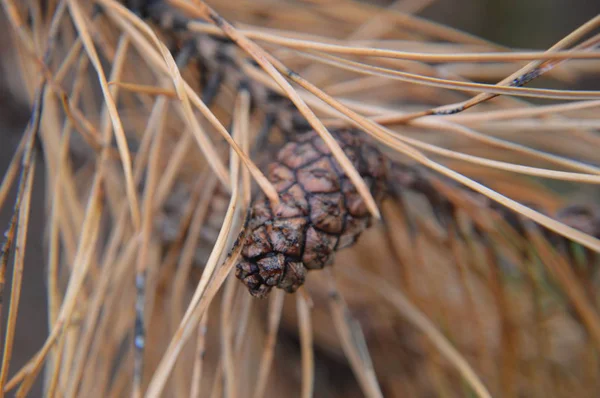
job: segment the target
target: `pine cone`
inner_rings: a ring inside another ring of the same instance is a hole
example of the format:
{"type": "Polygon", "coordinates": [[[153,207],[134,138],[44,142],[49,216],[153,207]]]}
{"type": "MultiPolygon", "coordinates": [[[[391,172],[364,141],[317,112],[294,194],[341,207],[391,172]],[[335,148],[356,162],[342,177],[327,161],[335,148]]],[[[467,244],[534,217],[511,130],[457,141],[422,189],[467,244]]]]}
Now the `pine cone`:
{"type": "MultiPolygon", "coordinates": [[[[269,166],[268,177],[280,195],[280,205],[274,206],[264,196],[256,200],[253,205],[242,252],[242,260],[237,264],[236,275],[248,288],[252,296],[265,297],[274,286],[293,294],[304,282],[307,270],[321,269],[332,262],[335,251],[352,245],[371,222],[371,216],[363,200],[352,183],[342,170],[324,142],[314,130],[297,136],[296,141],[287,143],[278,153],[277,160],[269,166]]],[[[359,132],[345,129],[331,132],[369,187],[374,198],[379,202],[385,194],[388,162],[378,149],[361,137],[359,132]]]]}

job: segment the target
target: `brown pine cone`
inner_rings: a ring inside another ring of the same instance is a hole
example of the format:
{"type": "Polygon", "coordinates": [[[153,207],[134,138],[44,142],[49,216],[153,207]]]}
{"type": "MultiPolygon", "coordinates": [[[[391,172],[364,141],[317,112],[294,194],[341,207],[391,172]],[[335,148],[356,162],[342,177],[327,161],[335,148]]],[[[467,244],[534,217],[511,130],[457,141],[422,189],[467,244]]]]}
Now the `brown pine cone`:
{"type": "MultiPolygon", "coordinates": [[[[371,216],[363,200],[334,158],[326,145],[316,132],[311,131],[298,136],[294,142],[287,143],[278,153],[277,160],[269,166],[268,177],[280,195],[280,204],[274,207],[264,195],[253,203],[242,254],[242,260],[237,264],[236,275],[248,288],[252,296],[265,297],[274,286],[293,293],[304,283],[307,270],[320,269],[332,262],[334,251],[350,246],[370,224],[371,216]]],[[[374,198],[379,202],[386,192],[386,178],[389,167],[387,160],[376,147],[370,144],[356,131],[345,129],[331,132],[369,187],[374,198]]]]}

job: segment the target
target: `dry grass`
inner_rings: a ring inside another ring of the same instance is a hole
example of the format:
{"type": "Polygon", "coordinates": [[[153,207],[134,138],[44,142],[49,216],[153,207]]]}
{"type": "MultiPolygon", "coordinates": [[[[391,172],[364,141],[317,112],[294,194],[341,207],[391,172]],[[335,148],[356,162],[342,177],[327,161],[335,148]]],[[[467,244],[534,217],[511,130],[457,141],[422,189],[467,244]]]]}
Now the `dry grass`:
{"type": "Polygon", "coordinates": [[[427,2],[396,2],[386,8],[350,1],[332,6],[326,2],[214,1],[216,11],[200,0],[165,0],[164,16],[176,9],[196,19],[177,32],[163,24],[149,24],[115,0],[58,0],[46,2],[3,0],[20,66],[23,87],[33,107],[32,118],[0,187],[0,207],[6,206],[9,189],[17,184],[18,194],[0,260],[0,289],[10,268],[13,274],[4,341],[0,391],[25,397],[43,370],[46,396],[242,397],[247,396],[520,396],[593,397],[600,386],[599,364],[600,328],[597,267],[600,248],[600,211],[594,207],[600,181],[598,118],[600,91],[568,90],[570,83],[600,68],[598,15],[545,51],[515,51],[414,16],[427,2]],[[236,240],[243,227],[254,183],[275,203],[279,196],[261,170],[286,135],[281,123],[271,127],[261,149],[265,117],[272,112],[282,118],[297,112],[320,134],[379,222],[352,248],[339,253],[332,268],[310,274],[306,286],[293,296],[276,290],[266,302],[252,299],[230,272],[242,248],[236,240]],[[34,168],[38,141],[42,144],[47,180],[47,279],[50,334],[36,355],[21,369],[9,369],[19,305],[34,168]],[[351,124],[381,144],[389,156],[406,167],[415,184],[395,184],[395,195],[380,207],[328,129],[351,124]],[[186,58],[186,41],[217,36],[230,38],[222,68],[228,72],[212,102],[202,92],[216,72],[195,54],[186,58]],[[560,89],[522,87],[536,79],[560,89]],[[568,211],[573,198],[585,198],[576,211],[568,211]],[[267,89],[288,99],[265,100],[267,89]]]}

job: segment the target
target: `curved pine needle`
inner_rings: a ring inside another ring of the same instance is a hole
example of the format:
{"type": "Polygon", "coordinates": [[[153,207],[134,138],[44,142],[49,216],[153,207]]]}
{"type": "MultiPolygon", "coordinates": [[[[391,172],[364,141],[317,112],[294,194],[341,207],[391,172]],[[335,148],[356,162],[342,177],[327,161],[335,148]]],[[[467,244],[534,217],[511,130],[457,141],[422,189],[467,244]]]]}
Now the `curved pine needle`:
{"type": "MultiPolygon", "coordinates": [[[[507,62],[541,60],[584,59],[600,59],[600,52],[580,51],[573,52],[561,51],[551,53],[543,52],[521,52],[475,53],[471,54],[467,53],[439,54],[400,51],[377,48],[350,46],[282,37],[258,31],[238,31],[251,39],[301,50],[316,50],[328,53],[370,57],[378,57],[435,63],[456,62],[507,62]]],[[[193,22],[188,25],[191,31],[215,34],[219,34],[217,30],[207,28],[205,24],[200,22],[193,22]]],[[[186,6],[179,0],[169,0],[171,4],[186,6]]]]}
{"type": "MultiPolygon", "coordinates": [[[[170,56],[160,41],[148,26],[130,11],[113,0],[96,0],[105,6],[108,14],[112,16],[117,24],[131,35],[132,42],[137,46],[141,47],[140,51],[155,66],[165,73],[170,73],[163,57],[170,58],[170,56]],[[162,56],[139,34],[143,31],[162,52],[162,56]],[[130,23],[139,29],[139,32],[133,29],[130,23]]],[[[264,175],[234,141],[227,130],[203,102],[193,88],[188,83],[183,80],[177,80],[185,90],[185,94],[189,99],[193,105],[197,107],[203,115],[235,151],[242,160],[269,200],[274,203],[280,203],[276,190],[264,175]]]]}
{"type": "MultiPolygon", "coordinates": [[[[554,63],[545,61],[556,61],[559,59],[554,59],[539,57],[500,81],[497,85],[522,85],[542,75],[554,67],[554,63]]],[[[462,112],[497,96],[493,94],[482,93],[466,101],[423,112],[419,112],[411,115],[407,115],[402,119],[406,121],[423,116],[427,114],[452,114],[462,112]]],[[[600,25],[600,15],[598,15],[579,27],[573,32],[548,49],[544,54],[548,55],[555,54],[560,50],[569,46],[600,25]]],[[[572,54],[577,51],[571,51],[572,54]]]]}
{"type": "Polygon", "coordinates": [[[328,65],[370,76],[376,76],[415,84],[419,84],[432,87],[444,88],[461,91],[486,93],[500,95],[505,95],[551,99],[565,99],[572,100],[597,99],[600,95],[600,91],[563,90],[561,89],[542,89],[519,87],[507,87],[491,84],[465,82],[432,77],[380,67],[325,54],[298,51],[297,53],[303,57],[328,65]]]}
{"type": "MultiPolygon", "coordinates": [[[[596,172],[596,175],[570,172],[526,166],[518,164],[505,162],[467,154],[452,150],[449,150],[436,145],[425,143],[421,141],[400,135],[396,134],[397,139],[413,146],[438,155],[471,163],[500,170],[508,171],[516,173],[544,178],[566,181],[570,181],[595,184],[600,184],[600,170],[596,172]]],[[[435,123],[428,124],[423,124],[437,127],[435,123]]],[[[588,167],[592,170],[596,168],[588,167]]]]}
{"type": "Polygon", "coordinates": [[[167,65],[169,74],[173,81],[180,104],[181,110],[194,136],[198,142],[200,148],[203,152],[205,157],[226,189],[230,189],[230,181],[224,164],[220,161],[220,157],[213,145],[201,127],[193,112],[183,81],[179,68],[168,49],[159,41],[158,45],[164,60],[167,65]]]}
{"type": "Polygon", "coordinates": [[[410,124],[417,127],[432,128],[436,128],[460,134],[474,139],[480,142],[526,155],[558,165],[594,175],[600,175],[600,168],[589,164],[549,153],[506,140],[480,133],[474,129],[463,126],[459,124],[446,122],[445,120],[437,117],[429,117],[411,121],[410,124]]]}
{"type": "Polygon", "coordinates": [[[114,130],[114,134],[120,154],[126,181],[126,190],[130,202],[131,214],[133,225],[138,229],[140,222],[140,215],[139,204],[132,174],[131,156],[128,148],[124,130],[118,112],[116,105],[111,94],[106,76],[87,27],[88,21],[82,13],[80,6],[75,0],[67,0],[69,9],[75,25],[80,35],[84,47],[97,73],[108,113],[114,130]]]}

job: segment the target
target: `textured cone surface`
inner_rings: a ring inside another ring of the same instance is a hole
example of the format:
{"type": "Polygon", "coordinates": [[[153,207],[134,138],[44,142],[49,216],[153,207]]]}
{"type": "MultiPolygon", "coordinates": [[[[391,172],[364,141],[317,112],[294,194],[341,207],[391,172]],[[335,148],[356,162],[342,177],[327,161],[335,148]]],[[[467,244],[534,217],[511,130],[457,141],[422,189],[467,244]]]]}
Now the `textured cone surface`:
{"type": "MultiPolygon", "coordinates": [[[[296,291],[304,282],[308,270],[320,269],[332,262],[335,251],[352,245],[361,233],[370,225],[371,217],[365,203],[350,180],[344,173],[326,145],[316,132],[311,131],[300,135],[292,142],[287,143],[278,153],[276,162],[269,165],[268,177],[279,193],[280,205],[273,205],[263,196],[257,199],[253,204],[242,253],[242,260],[237,264],[236,275],[248,288],[252,296],[265,297],[274,286],[291,293],[296,291]]],[[[356,130],[339,130],[331,132],[367,184],[376,200],[380,201],[385,192],[388,163],[378,149],[361,138],[356,130]]]]}

